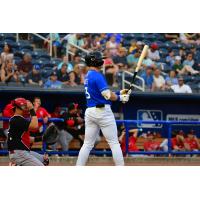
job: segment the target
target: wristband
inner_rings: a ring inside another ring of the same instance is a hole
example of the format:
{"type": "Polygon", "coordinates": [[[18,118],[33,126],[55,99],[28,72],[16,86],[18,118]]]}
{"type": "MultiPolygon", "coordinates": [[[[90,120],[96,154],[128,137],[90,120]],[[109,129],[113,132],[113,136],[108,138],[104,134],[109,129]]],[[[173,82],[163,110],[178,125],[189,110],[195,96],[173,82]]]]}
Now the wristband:
{"type": "Polygon", "coordinates": [[[35,110],[33,108],[29,111],[31,116],[36,116],[35,110]]]}

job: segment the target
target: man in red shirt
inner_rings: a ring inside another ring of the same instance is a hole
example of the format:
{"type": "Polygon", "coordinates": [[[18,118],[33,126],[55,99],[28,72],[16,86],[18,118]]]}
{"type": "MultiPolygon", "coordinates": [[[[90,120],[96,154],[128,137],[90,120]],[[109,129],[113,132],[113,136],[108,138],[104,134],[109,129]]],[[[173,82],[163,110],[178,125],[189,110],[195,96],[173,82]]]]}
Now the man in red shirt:
{"type": "MultiPolygon", "coordinates": [[[[129,151],[139,151],[139,150],[136,144],[137,140],[138,133],[138,129],[133,129],[129,130],[129,135],[130,133],[128,147],[129,151]]],[[[121,145],[122,152],[125,153],[126,149],[126,135],[125,128],[124,128],[120,131],[122,131],[121,134],[120,138],[119,136],[119,141],[121,145]]]]}
{"type": "Polygon", "coordinates": [[[186,150],[191,151],[196,151],[200,150],[200,144],[197,137],[196,138],[195,132],[194,130],[190,130],[190,132],[188,134],[187,138],[185,140],[185,144],[186,150]]]}
{"type": "Polygon", "coordinates": [[[185,149],[185,142],[184,133],[181,129],[176,135],[175,137],[171,139],[171,144],[173,152],[174,151],[184,151],[185,149]]]}
{"type": "Polygon", "coordinates": [[[154,136],[153,132],[149,132],[148,131],[146,140],[143,145],[145,151],[156,151],[160,149],[160,143],[154,140],[154,136]]]}
{"type": "Polygon", "coordinates": [[[34,130],[31,130],[30,134],[31,138],[31,142],[33,142],[31,143],[41,141],[42,137],[43,128],[43,124],[47,124],[48,122],[48,120],[51,116],[45,108],[41,107],[41,101],[40,97],[35,97],[33,101],[34,109],[36,113],[37,119],[42,118],[43,120],[43,122],[42,124],[42,122],[38,122],[38,129],[34,130]]]}

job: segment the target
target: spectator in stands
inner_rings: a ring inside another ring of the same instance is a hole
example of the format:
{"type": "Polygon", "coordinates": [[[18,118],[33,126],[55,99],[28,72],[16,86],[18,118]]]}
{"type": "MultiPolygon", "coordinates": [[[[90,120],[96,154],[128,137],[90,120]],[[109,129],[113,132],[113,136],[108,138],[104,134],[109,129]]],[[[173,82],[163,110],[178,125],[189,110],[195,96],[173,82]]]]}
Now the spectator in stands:
{"type": "Polygon", "coordinates": [[[80,64],[76,64],[74,67],[73,72],[72,70],[69,74],[69,85],[71,86],[75,86],[79,85],[82,81],[81,80],[81,75],[80,64]]]}
{"type": "Polygon", "coordinates": [[[45,88],[60,89],[62,86],[62,82],[57,80],[58,76],[57,78],[57,73],[56,72],[52,72],[50,76],[49,80],[46,81],[44,85],[44,89],[45,88]]]}
{"type": "Polygon", "coordinates": [[[149,151],[147,152],[154,151],[158,151],[160,148],[160,143],[156,141],[155,140],[154,133],[149,131],[147,134],[146,140],[143,145],[144,149],[144,151],[149,151]]]}
{"type": "Polygon", "coordinates": [[[33,66],[33,65],[31,61],[32,61],[32,58],[30,54],[28,53],[26,53],[25,55],[24,53],[23,60],[17,64],[19,72],[20,72],[20,77],[22,82],[25,82],[26,77],[31,70],[32,72],[33,66]]]}
{"type": "Polygon", "coordinates": [[[154,81],[152,86],[152,90],[155,91],[161,91],[165,90],[165,80],[163,76],[159,74],[161,73],[159,68],[158,68],[154,70],[154,77],[153,75],[154,81]]]}
{"type": "Polygon", "coordinates": [[[48,120],[51,116],[45,108],[41,106],[41,98],[39,97],[34,97],[33,104],[34,108],[37,118],[41,118],[43,121],[43,123],[41,122],[38,122],[38,128],[33,130],[30,130],[30,135],[32,143],[34,142],[38,142],[42,140],[42,134],[44,130],[43,124],[44,123],[45,124],[49,123],[48,122],[48,120]]]}
{"type": "Polygon", "coordinates": [[[182,65],[181,62],[181,58],[180,56],[176,56],[175,58],[175,62],[173,67],[179,75],[187,75],[189,73],[193,75],[198,74],[199,74],[199,71],[195,70],[194,70],[192,66],[194,65],[193,55],[190,53],[189,52],[186,59],[183,63],[182,65]]]}
{"type": "Polygon", "coordinates": [[[129,54],[135,54],[137,50],[136,40],[131,40],[131,43],[129,44],[131,44],[129,48],[129,54]]]}
{"type": "Polygon", "coordinates": [[[133,70],[137,65],[138,59],[139,61],[140,54],[138,50],[137,50],[135,54],[133,55],[134,54],[129,54],[127,57],[127,62],[129,66],[129,69],[130,67],[133,72],[133,70]]]}
{"type": "Polygon", "coordinates": [[[166,57],[166,63],[167,63],[171,66],[173,66],[175,62],[175,57],[174,52],[171,48],[168,52],[169,55],[166,57]]]}
{"type": "Polygon", "coordinates": [[[183,77],[179,77],[178,80],[178,84],[174,85],[171,86],[171,88],[174,92],[175,93],[192,93],[192,91],[189,85],[184,84],[184,80],[183,77]]]}
{"type": "Polygon", "coordinates": [[[175,61],[173,66],[172,69],[176,71],[176,72],[178,75],[181,70],[182,70],[183,66],[181,62],[181,56],[175,56],[175,61]]]}
{"type": "Polygon", "coordinates": [[[61,63],[58,64],[57,69],[58,70],[60,70],[63,64],[66,64],[67,68],[67,73],[68,73],[73,70],[73,66],[71,62],[68,61],[68,56],[66,56],[64,55],[61,63]]]}
{"type": "Polygon", "coordinates": [[[71,45],[75,45],[83,48],[84,46],[83,34],[78,34],[78,33],[76,34],[69,34],[62,39],[67,40],[67,48],[71,51],[75,53],[77,50],[77,48],[71,45]]]}
{"type": "Polygon", "coordinates": [[[117,54],[118,44],[117,44],[115,35],[112,35],[109,40],[106,44],[106,49],[110,51],[111,55],[112,56],[116,56],[117,54]]]}
{"type": "Polygon", "coordinates": [[[64,62],[64,65],[63,63],[61,69],[58,70],[57,73],[58,80],[62,82],[62,84],[68,85],[69,83],[69,76],[67,72],[67,66],[64,62]]]}
{"type": "MultiPolygon", "coordinates": [[[[128,147],[129,151],[139,151],[139,149],[136,144],[138,136],[138,131],[139,133],[138,129],[130,129],[129,132],[129,138],[128,147]]],[[[119,138],[119,141],[121,145],[122,151],[125,155],[126,149],[126,132],[125,127],[122,127],[121,131],[120,129],[121,134],[119,138]]]]}
{"type": "Polygon", "coordinates": [[[152,87],[154,80],[152,73],[152,71],[153,71],[151,66],[147,66],[145,70],[145,72],[140,76],[144,79],[145,83],[145,86],[147,90],[151,90],[152,88],[152,87]]]}
{"type": "Polygon", "coordinates": [[[38,65],[34,65],[34,66],[31,72],[30,71],[26,78],[28,83],[32,85],[37,85],[42,86],[43,84],[43,83],[40,71],[40,66],[38,65]]]}
{"type": "Polygon", "coordinates": [[[175,134],[175,137],[172,138],[171,141],[172,150],[175,151],[183,151],[185,150],[185,146],[184,142],[185,144],[184,132],[181,130],[179,131],[173,134],[175,134]]]}
{"type": "Polygon", "coordinates": [[[78,104],[74,103],[70,103],[68,106],[68,111],[63,114],[63,118],[65,123],[65,130],[73,136],[73,138],[78,139],[80,143],[80,146],[82,146],[83,142],[83,135],[85,132],[85,127],[84,120],[80,115],[78,109],[78,104]]]}
{"type": "Polygon", "coordinates": [[[183,67],[182,70],[178,73],[180,74],[184,74],[191,73],[192,75],[199,74],[199,71],[193,69],[194,62],[193,55],[192,53],[188,53],[187,56],[186,61],[185,59],[183,63],[183,67]]]}
{"type": "Polygon", "coordinates": [[[118,66],[119,70],[123,70],[122,71],[126,69],[127,69],[127,62],[126,55],[127,51],[126,48],[122,47],[121,46],[118,50],[118,54],[117,55],[113,57],[113,60],[114,64],[118,66]]]}
{"type": "Polygon", "coordinates": [[[100,44],[102,45],[106,44],[107,40],[107,37],[105,33],[101,33],[100,36],[100,44]]]}
{"type": "Polygon", "coordinates": [[[106,57],[104,60],[103,70],[105,74],[107,81],[108,85],[113,86],[117,86],[116,76],[119,71],[119,66],[115,64],[114,63],[110,53],[109,50],[105,50],[104,52],[104,56],[106,57]]]}
{"type": "Polygon", "coordinates": [[[178,56],[182,57],[181,58],[181,60],[185,60],[186,56],[186,51],[185,47],[180,47],[178,56]]]}
{"type": "Polygon", "coordinates": [[[184,33],[180,33],[180,34],[179,38],[182,43],[187,44],[192,44],[196,43],[194,39],[195,35],[196,36],[195,32],[194,34],[184,33]]]}
{"type": "Polygon", "coordinates": [[[165,36],[165,39],[172,41],[173,43],[177,43],[179,40],[179,33],[167,33],[163,36],[165,36]]]}
{"type": "Polygon", "coordinates": [[[156,61],[158,61],[160,59],[159,50],[158,52],[158,47],[157,43],[152,43],[149,50],[148,51],[148,56],[151,60],[156,61]]]}
{"type": "Polygon", "coordinates": [[[195,136],[195,132],[194,130],[190,130],[188,134],[186,139],[185,140],[185,146],[187,151],[196,151],[200,150],[200,143],[196,135],[195,136]]]}
{"type": "Polygon", "coordinates": [[[140,52],[141,53],[144,45],[143,42],[139,41],[138,40],[136,44],[138,52],[140,52]]]}
{"type": "Polygon", "coordinates": [[[176,76],[176,72],[173,70],[171,70],[169,74],[169,76],[167,76],[165,80],[167,90],[168,89],[170,89],[172,85],[177,85],[178,84],[178,80],[176,76]]]}
{"type": "Polygon", "coordinates": [[[80,51],[76,51],[76,52],[71,63],[72,63],[73,67],[77,64],[84,64],[84,63],[81,58],[81,52],[80,51]]]}
{"type": "Polygon", "coordinates": [[[85,33],[84,35],[83,33],[83,37],[84,45],[83,44],[82,48],[90,50],[92,47],[92,39],[91,34],[87,33],[85,33]]]}
{"type": "Polygon", "coordinates": [[[0,58],[1,63],[0,64],[2,64],[9,60],[13,60],[14,56],[11,45],[10,45],[7,43],[5,43],[3,51],[1,54],[1,60],[0,58]]]}
{"type": "Polygon", "coordinates": [[[152,61],[148,56],[148,53],[147,53],[144,58],[143,62],[142,63],[142,67],[144,68],[148,67],[146,66],[153,68],[151,69],[156,69],[157,67],[156,62],[152,61]]]}
{"type": "Polygon", "coordinates": [[[101,43],[100,42],[101,38],[97,35],[93,38],[95,39],[92,41],[92,49],[95,50],[100,50],[101,48],[101,43]]]}
{"type": "MultiPolygon", "coordinates": [[[[62,46],[61,45],[61,41],[60,38],[59,33],[50,33],[47,38],[48,40],[52,39],[53,54],[56,59],[57,57],[57,53],[58,47],[62,46]]],[[[50,51],[50,47],[49,42],[45,41],[45,45],[47,45],[48,51],[50,51]]]]}
{"type": "Polygon", "coordinates": [[[20,83],[19,70],[18,72],[17,67],[13,62],[13,60],[5,60],[7,61],[3,63],[1,69],[1,82],[9,83],[10,82],[20,83]]]}
{"type": "Polygon", "coordinates": [[[106,36],[107,38],[111,38],[113,35],[115,38],[115,40],[117,44],[121,44],[119,43],[123,42],[123,38],[121,33],[107,33],[106,36]]]}

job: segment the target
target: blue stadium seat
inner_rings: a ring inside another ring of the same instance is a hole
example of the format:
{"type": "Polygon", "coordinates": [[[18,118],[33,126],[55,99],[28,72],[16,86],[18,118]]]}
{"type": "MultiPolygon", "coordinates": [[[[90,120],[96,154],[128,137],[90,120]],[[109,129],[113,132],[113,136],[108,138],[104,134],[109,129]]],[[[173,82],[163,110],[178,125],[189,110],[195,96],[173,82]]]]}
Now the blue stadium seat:
{"type": "Polygon", "coordinates": [[[45,54],[41,55],[38,56],[40,60],[41,59],[51,60],[51,56],[48,55],[48,54],[45,54]]]}
{"type": "Polygon", "coordinates": [[[22,54],[23,56],[26,52],[27,53],[31,54],[32,52],[32,50],[28,49],[21,49],[20,51],[22,54]]]}
{"type": "Polygon", "coordinates": [[[144,44],[149,45],[151,44],[151,41],[146,39],[145,39],[143,40],[142,40],[144,44]]]}
{"type": "Polygon", "coordinates": [[[42,78],[46,79],[50,76],[53,71],[53,69],[51,68],[44,68],[41,72],[41,74],[42,78]]]}
{"type": "Polygon", "coordinates": [[[57,65],[61,62],[63,61],[60,59],[54,58],[53,57],[51,62],[53,65],[57,65]]]}
{"type": "Polygon", "coordinates": [[[125,39],[123,42],[123,46],[128,47],[130,46],[130,41],[132,40],[125,39]]]}
{"type": "Polygon", "coordinates": [[[28,49],[32,51],[33,51],[33,47],[30,45],[24,44],[26,45],[23,44],[21,44],[19,45],[20,49],[28,49]]]}
{"type": "Polygon", "coordinates": [[[16,37],[11,35],[6,35],[8,36],[4,36],[4,40],[7,41],[7,40],[11,41],[16,42],[16,37]]]}

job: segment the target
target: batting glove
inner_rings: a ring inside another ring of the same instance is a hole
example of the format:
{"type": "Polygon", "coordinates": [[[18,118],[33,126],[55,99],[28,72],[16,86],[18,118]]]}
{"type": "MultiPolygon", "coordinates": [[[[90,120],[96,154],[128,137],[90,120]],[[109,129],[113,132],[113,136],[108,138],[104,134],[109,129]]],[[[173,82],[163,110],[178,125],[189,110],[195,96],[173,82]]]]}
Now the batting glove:
{"type": "Polygon", "coordinates": [[[128,89],[124,89],[120,90],[120,95],[124,95],[128,93],[128,89]]]}
{"type": "Polygon", "coordinates": [[[119,95],[120,101],[124,103],[128,102],[129,100],[130,95],[126,94],[122,94],[124,95],[119,95]]]}

